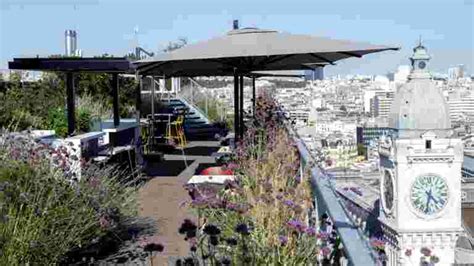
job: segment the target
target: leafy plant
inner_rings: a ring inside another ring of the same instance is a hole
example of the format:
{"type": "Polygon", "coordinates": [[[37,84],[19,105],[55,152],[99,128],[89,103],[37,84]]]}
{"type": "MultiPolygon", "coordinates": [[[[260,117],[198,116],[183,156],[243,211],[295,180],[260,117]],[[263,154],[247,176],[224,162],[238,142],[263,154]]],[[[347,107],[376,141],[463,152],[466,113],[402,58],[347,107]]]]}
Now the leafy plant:
{"type": "MultiPolygon", "coordinates": [[[[31,128],[40,129],[49,129],[52,124],[57,125],[60,130],[60,136],[66,136],[60,125],[59,121],[50,121],[50,118],[59,119],[59,111],[55,110],[51,113],[51,109],[65,108],[66,93],[63,74],[48,73],[44,73],[39,81],[33,82],[22,82],[20,73],[12,73],[8,82],[1,82],[2,86],[0,93],[0,128],[4,128],[14,125],[18,130],[22,130],[31,128]]],[[[82,73],[75,76],[77,103],[76,109],[78,112],[79,119],[85,118],[84,113],[80,110],[86,110],[90,115],[91,119],[101,118],[102,119],[110,117],[112,106],[112,98],[110,94],[110,76],[106,74],[82,73]]],[[[134,78],[122,77],[120,80],[119,98],[120,114],[123,118],[129,116],[133,113],[134,108],[137,83],[134,78]]],[[[84,123],[79,129],[87,129],[84,123]]]]}
{"type": "Polygon", "coordinates": [[[278,114],[278,107],[269,95],[261,95],[257,104],[256,118],[238,147],[236,153],[238,165],[228,163],[227,167],[233,169],[238,180],[226,183],[222,188],[210,187],[188,186],[192,200],[189,205],[196,210],[198,218],[197,225],[188,220],[183,223],[180,230],[190,244],[190,256],[182,260],[188,261],[188,265],[301,265],[316,264],[319,251],[318,239],[323,237],[314,223],[308,223],[308,212],[312,207],[312,200],[309,185],[306,180],[299,180],[299,157],[295,145],[286,132],[278,114]]]}
{"type": "Polygon", "coordinates": [[[0,265],[47,265],[56,264],[65,259],[66,254],[72,250],[79,249],[98,241],[104,236],[117,230],[125,217],[136,215],[136,188],[129,183],[123,182],[120,176],[112,169],[99,169],[84,166],[85,170],[80,181],[74,181],[68,178],[63,148],[51,149],[41,144],[36,143],[33,139],[18,133],[6,133],[0,135],[0,249],[2,253],[0,257],[0,265]]]}
{"type": "Polygon", "coordinates": [[[49,128],[50,129],[55,130],[56,135],[60,136],[61,137],[66,137],[68,132],[68,125],[66,111],[64,108],[59,107],[57,108],[50,109],[45,126],[45,128],[49,128]]]}
{"type": "Polygon", "coordinates": [[[82,109],[78,109],[77,114],[77,125],[76,127],[79,132],[88,132],[90,127],[91,119],[91,114],[89,110],[80,108],[82,109]]]}

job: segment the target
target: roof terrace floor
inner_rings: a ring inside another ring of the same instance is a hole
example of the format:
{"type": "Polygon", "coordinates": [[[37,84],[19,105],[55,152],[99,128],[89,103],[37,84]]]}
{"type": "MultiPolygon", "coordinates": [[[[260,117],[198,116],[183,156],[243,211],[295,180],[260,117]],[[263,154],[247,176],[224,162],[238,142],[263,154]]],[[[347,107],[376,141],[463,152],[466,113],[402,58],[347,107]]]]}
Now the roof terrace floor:
{"type": "Polygon", "coordinates": [[[188,255],[189,247],[188,243],[184,241],[184,237],[177,232],[183,220],[187,218],[196,219],[187,207],[181,206],[184,201],[190,199],[188,194],[183,186],[195,173],[203,165],[215,163],[215,158],[209,156],[219,148],[219,142],[215,141],[193,141],[188,143],[184,150],[179,149],[169,152],[164,156],[164,160],[153,165],[155,171],[151,171],[147,181],[141,188],[139,192],[139,215],[143,217],[147,217],[151,218],[155,221],[157,229],[156,235],[165,247],[164,252],[156,255],[153,260],[154,265],[168,265],[168,262],[178,255],[180,257],[188,255]]]}

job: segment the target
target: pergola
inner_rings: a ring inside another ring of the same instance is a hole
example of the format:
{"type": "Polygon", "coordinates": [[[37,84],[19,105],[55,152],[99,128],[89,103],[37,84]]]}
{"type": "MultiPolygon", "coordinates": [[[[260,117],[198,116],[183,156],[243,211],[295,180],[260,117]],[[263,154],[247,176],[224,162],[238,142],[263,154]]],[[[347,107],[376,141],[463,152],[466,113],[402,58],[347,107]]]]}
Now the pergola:
{"type": "Polygon", "coordinates": [[[134,70],[133,66],[129,60],[123,57],[114,57],[80,58],[71,57],[67,58],[37,58],[15,58],[9,63],[9,69],[62,72],[66,74],[67,106],[68,135],[74,134],[75,126],[75,93],[74,74],[84,72],[107,73],[112,75],[111,88],[111,95],[113,98],[113,114],[114,126],[118,127],[120,123],[119,110],[119,99],[118,95],[119,85],[118,74],[134,74],[134,70]]]}
{"type": "MultiPolygon", "coordinates": [[[[123,57],[99,57],[81,58],[77,57],[61,58],[46,58],[34,57],[32,58],[15,58],[9,62],[9,69],[16,70],[24,70],[43,71],[60,72],[66,74],[67,106],[68,136],[74,134],[76,121],[75,116],[75,92],[74,75],[78,73],[107,73],[112,75],[111,86],[111,95],[113,98],[113,114],[114,126],[118,127],[120,124],[118,95],[119,86],[118,77],[119,74],[135,74],[135,68],[131,61],[123,57]]],[[[301,77],[303,73],[295,71],[257,71],[248,75],[253,78],[255,84],[255,78],[272,76],[275,77],[301,77]]],[[[139,85],[136,91],[136,109],[140,110],[141,98],[139,85]]]]}
{"type": "Polygon", "coordinates": [[[171,52],[135,62],[138,74],[146,76],[176,77],[183,76],[234,76],[234,114],[235,136],[236,140],[243,135],[243,76],[255,77],[252,73],[256,71],[291,70],[303,70],[330,65],[334,65],[336,61],[351,57],[361,57],[367,54],[390,50],[396,50],[400,48],[337,40],[326,38],[284,33],[271,30],[264,30],[253,28],[231,30],[227,35],[189,45],[171,52]]]}

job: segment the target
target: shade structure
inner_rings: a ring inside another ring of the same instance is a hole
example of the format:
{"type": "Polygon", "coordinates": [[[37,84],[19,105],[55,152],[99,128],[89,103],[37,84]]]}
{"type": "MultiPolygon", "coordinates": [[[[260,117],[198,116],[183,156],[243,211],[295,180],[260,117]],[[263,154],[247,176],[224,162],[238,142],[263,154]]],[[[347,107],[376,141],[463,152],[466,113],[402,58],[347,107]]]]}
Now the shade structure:
{"type": "Polygon", "coordinates": [[[305,72],[302,70],[280,70],[278,71],[254,71],[249,74],[250,77],[257,77],[255,78],[262,77],[277,77],[296,78],[301,78],[305,77],[305,72]]]}
{"type": "Polygon", "coordinates": [[[400,48],[355,42],[305,35],[290,34],[271,30],[264,30],[252,28],[229,31],[226,35],[186,46],[180,49],[151,58],[135,62],[140,74],[147,75],[172,76],[188,76],[233,75],[235,67],[241,73],[248,73],[252,71],[275,70],[292,70],[311,69],[315,65],[322,66],[334,63],[339,60],[351,57],[361,57],[367,54],[389,50],[396,50],[400,48]]]}
{"type": "Polygon", "coordinates": [[[51,71],[62,72],[66,73],[67,108],[68,130],[68,135],[73,135],[75,131],[75,91],[74,74],[83,72],[98,73],[107,73],[112,74],[111,91],[113,102],[114,125],[118,127],[120,122],[118,101],[119,102],[118,96],[119,84],[118,74],[129,74],[135,71],[134,67],[129,60],[123,57],[91,57],[87,58],[75,57],[34,57],[32,58],[16,58],[12,61],[8,62],[9,69],[24,70],[51,71]]]}
{"type": "Polygon", "coordinates": [[[255,71],[296,70],[312,69],[334,63],[339,60],[351,57],[361,57],[367,54],[391,50],[398,50],[398,47],[392,47],[318,37],[285,33],[272,30],[263,30],[255,28],[245,28],[230,31],[226,35],[183,47],[174,51],[151,58],[135,62],[137,72],[142,75],[151,75],[171,77],[176,76],[234,76],[234,129],[236,142],[243,134],[243,87],[243,82],[239,82],[239,77],[248,76],[255,71]]]}

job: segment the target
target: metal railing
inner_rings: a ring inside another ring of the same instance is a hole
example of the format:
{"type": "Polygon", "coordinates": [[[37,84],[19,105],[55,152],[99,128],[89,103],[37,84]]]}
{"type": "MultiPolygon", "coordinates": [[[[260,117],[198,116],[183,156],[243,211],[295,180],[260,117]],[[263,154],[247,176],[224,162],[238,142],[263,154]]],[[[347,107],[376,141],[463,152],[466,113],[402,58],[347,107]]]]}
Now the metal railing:
{"type": "Polygon", "coordinates": [[[208,116],[206,111],[202,110],[200,107],[195,104],[194,93],[194,87],[196,87],[199,89],[199,93],[202,89],[206,89],[193,79],[191,78],[187,78],[190,82],[191,95],[188,95],[184,93],[179,93],[179,98],[188,105],[192,107],[198,114],[200,118],[206,121],[206,123],[210,123],[208,116]]]}
{"type": "Polygon", "coordinates": [[[375,265],[375,261],[374,254],[361,230],[357,227],[342,206],[342,200],[339,196],[329,178],[319,166],[314,164],[317,162],[311,153],[304,142],[300,138],[297,132],[288,124],[287,129],[290,135],[295,139],[302,163],[311,167],[311,179],[312,189],[314,193],[318,213],[327,213],[331,218],[342,241],[345,250],[346,256],[349,261],[349,265],[362,265],[366,266],[375,265]]]}

